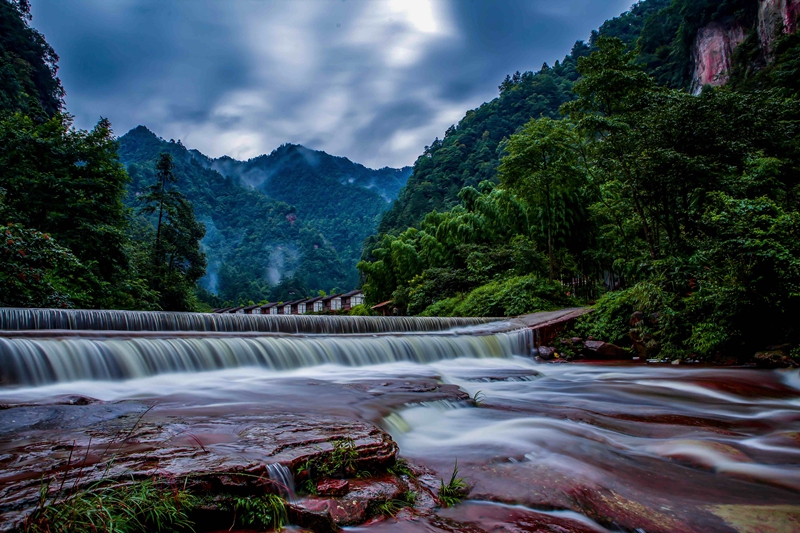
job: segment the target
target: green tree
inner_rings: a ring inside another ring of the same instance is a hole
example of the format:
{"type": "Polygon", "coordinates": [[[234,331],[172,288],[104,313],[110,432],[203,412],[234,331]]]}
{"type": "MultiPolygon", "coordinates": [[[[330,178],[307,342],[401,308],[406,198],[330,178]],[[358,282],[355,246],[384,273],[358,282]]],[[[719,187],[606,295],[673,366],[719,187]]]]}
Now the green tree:
{"type": "Polygon", "coordinates": [[[45,40],[43,35],[29,26],[30,16],[30,4],[28,0],[0,0],[0,110],[7,112],[20,112],[37,120],[45,120],[54,116],[61,111],[63,104],[64,90],[57,76],[59,58],[53,49],[45,40]]]}
{"type": "Polygon", "coordinates": [[[143,268],[149,280],[151,288],[159,294],[159,304],[162,309],[176,311],[187,311],[195,309],[194,290],[197,281],[205,274],[206,258],[200,247],[200,242],[205,234],[205,226],[196,220],[193,207],[178,190],[169,186],[175,181],[173,160],[171,154],[163,153],[157,163],[156,183],[152,184],[141,197],[140,201],[144,204],[140,209],[140,213],[147,215],[154,215],[156,219],[155,234],[149,256],[148,267],[143,268]]]}
{"type": "Polygon", "coordinates": [[[502,186],[516,192],[535,209],[545,228],[549,266],[549,279],[553,280],[555,276],[555,243],[556,233],[564,231],[567,224],[567,212],[570,206],[570,196],[575,196],[583,185],[583,176],[579,166],[578,150],[579,140],[571,125],[565,121],[557,121],[547,118],[540,118],[525,125],[520,132],[512,136],[505,145],[508,155],[503,158],[499,169],[502,186]]]}
{"type": "Polygon", "coordinates": [[[6,192],[7,220],[49,234],[62,246],[69,249],[86,269],[84,277],[88,287],[86,305],[99,308],[145,306],[144,302],[132,300],[130,265],[126,233],[128,213],[122,202],[128,177],[118,160],[116,143],[109,122],[103,118],[92,131],[75,130],[67,115],[57,115],[47,121],[39,122],[18,113],[0,118],[0,185],[6,192]]]}

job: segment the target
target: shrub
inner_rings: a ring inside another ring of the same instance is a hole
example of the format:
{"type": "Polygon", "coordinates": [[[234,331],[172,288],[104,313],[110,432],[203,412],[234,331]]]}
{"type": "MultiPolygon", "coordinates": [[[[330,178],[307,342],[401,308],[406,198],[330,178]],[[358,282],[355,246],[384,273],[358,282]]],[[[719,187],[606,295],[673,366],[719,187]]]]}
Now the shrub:
{"type": "Polygon", "coordinates": [[[533,276],[511,277],[504,281],[496,281],[482,286],[469,293],[464,300],[456,305],[453,312],[454,316],[516,316],[528,313],[552,310],[572,304],[572,299],[566,296],[564,288],[560,284],[533,276]]]}

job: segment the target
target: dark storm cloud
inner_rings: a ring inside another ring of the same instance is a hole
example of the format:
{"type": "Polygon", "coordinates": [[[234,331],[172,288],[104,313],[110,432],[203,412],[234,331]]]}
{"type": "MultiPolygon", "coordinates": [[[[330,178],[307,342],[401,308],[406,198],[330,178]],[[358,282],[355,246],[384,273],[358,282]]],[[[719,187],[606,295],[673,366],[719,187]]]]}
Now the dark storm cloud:
{"type": "Polygon", "coordinates": [[[631,1],[567,0],[270,0],[34,0],[34,23],[61,55],[61,76],[67,91],[67,104],[79,127],[90,127],[101,115],[110,118],[120,134],[141,123],[167,139],[175,138],[212,156],[227,154],[241,159],[267,153],[284,142],[300,143],[376,167],[410,165],[423,148],[471,109],[496,96],[498,84],[509,72],[531,70],[564,57],[577,39],[584,39],[605,20],[625,10],[631,1]]]}

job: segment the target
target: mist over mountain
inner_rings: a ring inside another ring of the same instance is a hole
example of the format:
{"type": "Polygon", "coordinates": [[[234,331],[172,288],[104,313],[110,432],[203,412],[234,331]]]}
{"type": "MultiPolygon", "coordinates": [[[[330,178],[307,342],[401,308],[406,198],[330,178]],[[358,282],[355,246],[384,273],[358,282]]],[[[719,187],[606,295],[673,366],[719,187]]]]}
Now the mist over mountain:
{"type": "Polygon", "coordinates": [[[283,145],[272,153],[245,162],[226,157],[214,160],[173,140],[164,140],[142,125],[119,138],[119,154],[131,177],[127,204],[137,207],[137,195],[154,180],[156,159],[164,151],[175,158],[177,187],[194,205],[197,216],[206,225],[207,233],[202,243],[208,256],[208,273],[201,283],[204,289],[228,301],[272,299],[287,299],[293,296],[353,287],[359,283],[355,265],[360,256],[364,239],[375,231],[379,218],[389,207],[410,173],[410,168],[372,170],[346,159],[296,145],[283,145]]]}

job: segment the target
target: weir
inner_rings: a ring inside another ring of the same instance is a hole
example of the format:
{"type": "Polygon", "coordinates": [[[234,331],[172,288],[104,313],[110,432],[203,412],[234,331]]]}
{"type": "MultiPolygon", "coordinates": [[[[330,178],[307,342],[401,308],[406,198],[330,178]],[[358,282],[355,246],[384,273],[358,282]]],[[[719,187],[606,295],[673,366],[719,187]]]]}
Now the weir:
{"type": "Polygon", "coordinates": [[[501,358],[529,354],[533,339],[531,331],[508,322],[489,325],[482,319],[430,319],[354,317],[305,317],[233,316],[168,313],[135,313],[112,311],[66,311],[5,309],[0,311],[6,331],[0,331],[0,386],[31,386],[87,380],[126,380],[168,373],[200,372],[248,367],[258,367],[280,371],[323,365],[363,366],[399,362],[428,363],[461,357],[482,358],[501,358]]]}
{"type": "Polygon", "coordinates": [[[125,311],[0,308],[0,330],[83,330],[106,331],[174,331],[306,333],[315,334],[340,334],[441,331],[453,328],[473,326],[501,320],[488,318],[375,317],[350,316],[292,315],[250,315],[125,311]]]}

